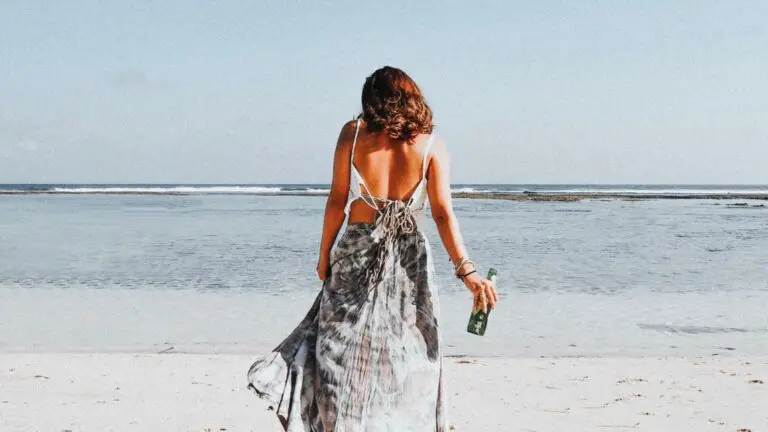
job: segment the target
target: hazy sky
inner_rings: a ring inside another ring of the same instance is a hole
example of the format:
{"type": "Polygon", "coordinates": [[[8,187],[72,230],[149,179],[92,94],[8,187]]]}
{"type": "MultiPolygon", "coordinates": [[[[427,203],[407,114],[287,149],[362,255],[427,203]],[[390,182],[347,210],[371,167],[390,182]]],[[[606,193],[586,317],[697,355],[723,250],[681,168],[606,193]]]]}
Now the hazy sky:
{"type": "Polygon", "coordinates": [[[744,1],[413,1],[64,1],[0,0],[0,183],[54,182],[327,183],[330,179],[332,152],[340,126],[359,112],[360,91],[365,77],[383,64],[402,67],[420,84],[434,110],[437,129],[454,157],[454,183],[768,183],[768,1],[744,1]]]}

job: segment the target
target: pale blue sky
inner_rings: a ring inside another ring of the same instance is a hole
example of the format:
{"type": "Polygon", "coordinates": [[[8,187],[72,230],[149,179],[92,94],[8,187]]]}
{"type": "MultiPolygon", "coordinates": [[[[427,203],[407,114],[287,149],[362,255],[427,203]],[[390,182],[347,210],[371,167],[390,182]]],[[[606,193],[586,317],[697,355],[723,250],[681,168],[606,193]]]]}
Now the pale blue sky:
{"type": "Polygon", "coordinates": [[[64,1],[0,0],[0,182],[169,182],[328,183],[332,151],[340,125],[358,112],[360,90],[366,75],[385,64],[402,67],[420,84],[433,108],[438,131],[453,154],[455,183],[768,183],[768,2],[762,1],[390,1],[134,1],[64,1]]]}

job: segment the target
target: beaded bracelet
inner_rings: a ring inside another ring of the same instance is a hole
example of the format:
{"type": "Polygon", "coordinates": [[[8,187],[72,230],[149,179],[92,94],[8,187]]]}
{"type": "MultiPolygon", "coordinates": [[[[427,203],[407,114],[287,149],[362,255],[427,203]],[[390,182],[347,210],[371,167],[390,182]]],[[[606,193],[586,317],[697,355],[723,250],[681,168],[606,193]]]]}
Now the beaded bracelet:
{"type": "Polygon", "coordinates": [[[463,275],[459,273],[459,270],[463,267],[468,264],[471,264],[472,270],[474,271],[476,270],[476,266],[474,262],[473,261],[468,259],[459,265],[455,270],[455,274],[458,278],[462,279],[462,276],[466,276],[468,273],[463,274],[463,275]]]}
{"type": "Polygon", "coordinates": [[[464,278],[472,274],[477,272],[476,269],[473,269],[473,270],[463,274],[457,275],[457,277],[463,281],[464,281],[464,278]]]}
{"type": "Polygon", "coordinates": [[[467,257],[463,257],[458,263],[454,265],[454,272],[457,273],[460,268],[465,264],[472,261],[467,257]]]}

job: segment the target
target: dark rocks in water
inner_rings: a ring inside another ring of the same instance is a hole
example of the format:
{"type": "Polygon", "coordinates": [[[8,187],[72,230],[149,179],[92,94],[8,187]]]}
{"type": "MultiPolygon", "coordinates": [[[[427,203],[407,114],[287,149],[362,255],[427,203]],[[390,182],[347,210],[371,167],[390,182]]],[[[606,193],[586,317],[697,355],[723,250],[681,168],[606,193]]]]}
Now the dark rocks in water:
{"type": "Polygon", "coordinates": [[[766,208],[766,204],[751,204],[744,202],[738,202],[740,203],[735,203],[727,204],[726,207],[731,208],[766,208]]]}
{"type": "MultiPolygon", "coordinates": [[[[659,194],[637,193],[633,194],[606,192],[597,193],[589,192],[579,192],[575,193],[565,192],[538,192],[526,190],[522,192],[454,192],[453,196],[457,198],[472,199],[488,199],[518,201],[554,201],[565,202],[587,200],[595,200],[599,201],[610,200],[640,201],[645,200],[733,200],[734,196],[728,193],[712,194],[659,194]]],[[[741,194],[738,199],[768,201],[768,194],[760,193],[753,194],[741,194]]]]}
{"type": "Polygon", "coordinates": [[[455,192],[451,195],[455,198],[472,199],[508,200],[509,201],[533,201],[556,202],[577,202],[587,198],[580,195],[557,194],[519,193],[500,193],[478,192],[455,192]]]}

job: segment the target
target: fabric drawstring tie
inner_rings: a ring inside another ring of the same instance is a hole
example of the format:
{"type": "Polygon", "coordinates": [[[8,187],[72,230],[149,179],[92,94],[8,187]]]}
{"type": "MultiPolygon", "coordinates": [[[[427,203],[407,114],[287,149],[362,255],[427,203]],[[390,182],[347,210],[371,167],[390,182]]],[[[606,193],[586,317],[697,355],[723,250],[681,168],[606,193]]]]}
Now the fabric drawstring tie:
{"type": "Polygon", "coordinates": [[[368,281],[371,286],[380,282],[388,257],[388,252],[394,248],[395,240],[400,236],[413,233],[416,229],[416,221],[408,203],[401,201],[390,201],[380,213],[374,225],[371,235],[377,248],[375,260],[369,271],[368,281]]]}

